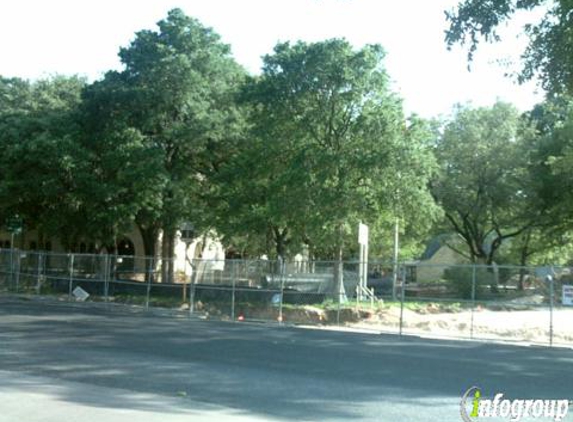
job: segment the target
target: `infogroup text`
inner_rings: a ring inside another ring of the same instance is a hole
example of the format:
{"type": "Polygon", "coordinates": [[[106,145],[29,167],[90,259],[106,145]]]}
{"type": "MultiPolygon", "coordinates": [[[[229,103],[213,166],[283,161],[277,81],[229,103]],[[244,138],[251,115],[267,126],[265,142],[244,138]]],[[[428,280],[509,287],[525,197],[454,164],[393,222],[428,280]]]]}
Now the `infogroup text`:
{"type": "Polygon", "coordinates": [[[525,418],[543,419],[552,420],[558,422],[564,419],[569,410],[570,402],[568,399],[554,399],[550,400],[534,399],[511,399],[504,398],[504,393],[496,393],[492,399],[485,399],[480,388],[474,386],[469,389],[463,394],[460,407],[461,416],[463,421],[468,422],[472,422],[480,420],[484,418],[498,418],[507,419],[513,422],[517,422],[525,418]]]}

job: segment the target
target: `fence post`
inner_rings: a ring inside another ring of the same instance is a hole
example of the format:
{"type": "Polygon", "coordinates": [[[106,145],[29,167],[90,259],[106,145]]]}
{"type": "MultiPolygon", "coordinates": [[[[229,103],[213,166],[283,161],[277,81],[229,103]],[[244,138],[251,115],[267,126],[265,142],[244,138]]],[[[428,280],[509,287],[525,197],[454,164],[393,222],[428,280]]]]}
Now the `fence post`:
{"type": "Polygon", "coordinates": [[[401,279],[401,285],[400,306],[400,313],[399,332],[399,336],[402,337],[403,333],[403,315],[404,311],[405,293],[405,273],[403,273],[401,279]]]}
{"type": "Polygon", "coordinates": [[[16,293],[19,293],[19,289],[20,269],[20,265],[21,257],[20,250],[15,250],[16,254],[15,265],[15,279],[16,289],[16,293]]]}
{"type": "Polygon", "coordinates": [[[69,273],[69,277],[68,296],[68,300],[71,301],[72,293],[73,281],[74,261],[74,254],[71,254],[69,263],[70,263],[69,273]]]}
{"type": "Polygon", "coordinates": [[[553,345],[554,327],[553,313],[554,311],[554,278],[553,276],[549,276],[550,286],[550,324],[549,331],[550,343],[550,347],[554,346],[553,345]]]}
{"type": "Polygon", "coordinates": [[[42,258],[43,256],[41,252],[38,252],[38,258],[37,277],[37,282],[36,287],[37,295],[41,295],[41,286],[42,266],[43,260],[42,258]]]}
{"type": "Polygon", "coordinates": [[[475,304],[476,298],[476,267],[475,262],[473,266],[472,277],[472,284],[471,301],[472,299],[471,306],[471,312],[470,333],[470,339],[473,339],[474,325],[474,315],[476,303],[475,304]]]}
{"type": "MultiPolygon", "coordinates": [[[[340,326],[341,303],[342,299],[340,286],[338,286],[337,291],[338,296],[337,303],[337,326],[340,326]]],[[[335,271],[333,272],[335,276],[335,285],[339,282],[336,278],[337,277],[341,277],[340,271],[341,273],[342,269],[340,268],[340,264],[338,260],[334,262],[335,267],[335,271]]],[[[342,279],[340,279],[340,283],[344,283],[342,279]]]]}
{"type": "Polygon", "coordinates": [[[193,262],[192,269],[191,284],[190,303],[190,315],[194,314],[194,307],[196,292],[196,287],[200,266],[201,268],[201,262],[197,263],[197,260],[194,259],[192,262],[193,262]]]}
{"type": "Polygon", "coordinates": [[[149,308],[149,306],[151,287],[151,282],[153,277],[154,265],[154,261],[155,259],[156,258],[152,257],[149,259],[149,263],[147,271],[148,272],[147,277],[146,297],[145,306],[146,310],[150,309],[149,308]]]}
{"type": "Polygon", "coordinates": [[[285,275],[286,269],[286,265],[284,261],[282,262],[281,273],[281,284],[280,293],[279,312],[278,321],[279,325],[282,325],[283,321],[283,311],[284,293],[285,275]]]}
{"type": "Polygon", "coordinates": [[[14,258],[14,249],[12,244],[11,243],[10,256],[10,288],[13,289],[14,287],[15,281],[15,277],[14,258]]]}
{"type": "Polygon", "coordinates": [[[107,303],[109,300],[109,279],[108,275],[109,261],[109,254],[104,255],[104,292],[105,302],[107,303]]]}
{"type": "Polygon", "coordinates": [[[235,298],[236,290],[236,260],[232,260],[232,268],[231,275],[232,287],[231,308],[231,321],[234,322],[235,320],[235,306],[236,296],[235,298]]]}

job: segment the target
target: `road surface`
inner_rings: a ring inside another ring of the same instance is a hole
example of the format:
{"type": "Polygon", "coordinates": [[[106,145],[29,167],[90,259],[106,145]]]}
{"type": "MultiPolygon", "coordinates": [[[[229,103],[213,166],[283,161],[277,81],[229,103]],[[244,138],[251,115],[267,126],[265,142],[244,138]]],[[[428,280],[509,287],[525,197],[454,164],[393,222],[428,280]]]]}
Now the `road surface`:
{"type": "Polygon", "coordinates": [[[271,326],[216,322],[134,313],[125,308],[115,307],[111,310],[87,305],[0,298],[0,422],[121,421],[153,422],[208,421],[224,422],[261,421],[461,421],[459,414],[460,398],[467,389],[475,385],[487,394],[502,392],[513,398],[573,398],[573,350],[425,339],[271,326]]]}

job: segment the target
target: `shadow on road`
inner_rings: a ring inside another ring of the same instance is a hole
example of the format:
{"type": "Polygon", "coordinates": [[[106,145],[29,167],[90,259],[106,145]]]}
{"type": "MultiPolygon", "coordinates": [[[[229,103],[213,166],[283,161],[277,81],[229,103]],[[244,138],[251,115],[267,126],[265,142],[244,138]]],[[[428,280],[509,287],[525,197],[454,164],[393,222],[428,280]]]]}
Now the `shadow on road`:
{"type": "MultiPolygon", "coordinates": [[[[0,301],[0,369],[95,386],[119,389],[117,395],[86,394],[86,390],[33,381],[23,387],[40,391],[53,390],[61,400],[97,407],[138,409],[175,413],[214,406],[236,409],[239,413],[290,420],[360,419],[375,412],[389,412],[406,407],[424,409],[448,406],[455,413],[461,396],[470,386],[479,385],[485,393],[503,392],[511,398],[571,398],[573,383],[568,375],[573,369],[573,355],[571,350],[523,347],[454,341],[443,341],[385,335],[373,335],[262,326],[133,315],[126,312],[109,313],[102,309],[81,309],[65,304],[8,301],[0,301]],[[166,398],[158,401],[157,394],[166,398]]],[[[21,388],[24,382],[14,379],[2,385],[0,389],[21,388]]]]}

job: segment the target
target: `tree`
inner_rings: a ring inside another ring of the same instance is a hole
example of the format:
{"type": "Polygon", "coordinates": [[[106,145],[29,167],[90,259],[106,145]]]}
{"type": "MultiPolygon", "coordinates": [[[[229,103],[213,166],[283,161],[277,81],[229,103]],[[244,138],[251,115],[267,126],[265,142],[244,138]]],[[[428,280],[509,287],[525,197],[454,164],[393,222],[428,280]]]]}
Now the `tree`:
{"type": "Polygon", "coordinates": [[[69,244],[71,240],[78,237],[86,227],[80,211],[80,201],[77,195],[78,177],[85,163],[84,152],[77,142],[79,130],[75,116],[76,110],[80,102],[80,95],[85,83],[82,78],[57,76],[52,78],[31,83],[17,78],[0,78],[0,143],[3,153],[0,159],[0,212],[4,220],[17,215],[28,229],[38,229],[40,237],[60,236],[65,246],[69,244]]]}
{"type": "Polygon", "coordinates": [[[426,188],[432,160],[420,137],[417,122],[407,123],[399,99],[390,92],[387,75],[381,64],[384,54],[380,46],[374,45],[355,50],[344,40],[335,39],[316,43],[279,43],[273,53],[265,57],[262,75],[247,86],[244,96],[251,109],[252,139],[239,154],[236,161],[240,177],[230,194],[228,211],[234,214],[231,221],[239,226],[247,222],[248,227],[258,227],[261,234],[270,233],[275,243],[277,256],[284,256],[289,242],[302,243],[338,262],[336,295],[341,283],[341,261],[350,244],[355,243],[355,228],[361,220],[375,227],[397,212],[407,212],[408,207],[399,208],[398,204],[424,203],[427,207],[416,211],[428,218],[435,208],[426,188]],[[395,194],[401,182],[405,193],[399,201],[395,194]]]}
{"type": "MultiPolygon", "coordinates": [[[[547,223],[544,228],[544,237],[548,236],[563,240],[573,228],[573,213],[571,213],[573,177],[571,170],[573,163],[573,144],[571,140],[573,133],[573,101],[563,96],[553,98],[537,106],[528,114],[528,118],[536,129],[534,134],[529,138],[527,146],[530,164],[530,171],[533,175],[534,186],[545,210],[547,223]]],[[[548,242],[549,247],[563,246],[563,242],[558,242],[557,246],[553,242],[548,242]]]]}
{"type": "Polygon", "coordinates": [[[108,74],[105,79],[91,85],[84,91],[80,114],[82,132],[81,143],[88,153],[89,169],[90,174],[85,178],[80,190],[88,221],[90,238],[101,241],[108,251],[113,252],[121,235],[131,230],[134,224],[138,226],[142,236],[145,256],[155,257],[155,249],[160,227],[161,192],[165,185],[165,176],[162,170],[162,154],[159,147],[149,143],[140,130],[130,125],[125,109],[130,99],[130,88],[115,74],[108,74]]]}
{"type": "Polygon", "coordinates": [[[522,121],[516,109],[508,104],[498,103],[490,108],[459,108],[451,122],[447,123],[436,147],[436,155],[441,168],[440,176],[432,182],[432,192],[437,202],[442,206],[447,224],[464,242],[467,251],[462,251],[454,245],[449,246],[473,261],[492,265],[502,244],[508,239],[514,238],[539,224],[542,213],[535,190],[532,185],[528,168],[528,155],[523,140],[529,129],[522,121]]]}
{"type": "MultiPolygon", "coordinates": [[[[569,154],[571,134],[572,103],[565,97],[555,97],[537,106],[523,116],[523,122],[529,126],[529,130],[523,133],[520,142],[520,153],[525,164],[527,178],[523,179],[530,197],[536,199],[527,203],[530,216],[535,216],[535,224],[527,228],[509,242],[507,246],[499,255],[499,260],[513,264],[517,263],[523,267],[533,264],[566,264],[570,261],[572,217],[570,210],[571,201],[570,190],[572,183],[570,172],[569,154]]],[[[522,268],[520,272],[519,288],[522,288],[526,271],[522,268]]]]}
{"type": "MultiPolygon", "coordinates": [[[[234,95],[244,78],[244,72],[231,57],[229,47],[221,42],[218,35],[178,9],[169,11],[167,18],[158,23],[159,31],[146,30],[138,32],[133,42],[126,48],[122,48],[119,55],[125,67],[121,72],[109,72],[100,85],[104,93],[94,98],[100,102],[93,107],[95,119],[102,114],[112,121],[106,126],[118,134],[116,138],[135,142],[147,151],[139,151],[153,161],[153,166],[145,166],[144,173],[154,166],[155,172],[153,178],[161,181],[159,197],[152,190],[150,198],[140,198],[144,205],[135,217],[146,243],[146,253],[151,253],[160,229],[163,233],[162,246],[164,279],[173,279],[173,267],[170,263],[173,256],[176,230],[183,220],[192,220],[198,226],[207,220],[204,215],[209,211],[205,196],[210,178],[224,162],[230,144],[240,138],[242,129],[242,117],[235,105],[234,95]]],[[[121,148],[124,141],[119,141],[116,147],[121,148]]]]}
{"type": "Polygon", "coordinates": [[[573,4],[567,0],[548,1],[544,0],[465,0],[460,3],[455,11],[445,13],[450,24],[446,34],[446,42],[449,47],[455,44],[469,44],[468,58],[470,62],[481,38],[490,42],[501,40],[496,30],[502,23],[510,19],[518,10],[531,10],[537,8],[543,8],[547,10],[544,17],[535,24],[527,24],[524,29],[525,33],[529,36],[529,45],[522,54],[523,68],[519,76],[520,81],[530,80],[538,76],[546,90],[551,93],[573,93],[573,39],[571,35],[571,12],[573,8],[573,4]]]}

